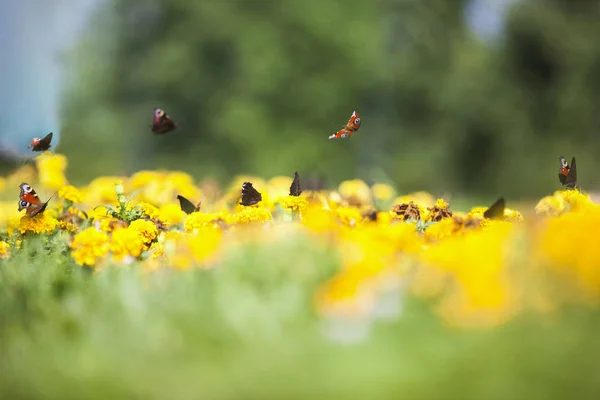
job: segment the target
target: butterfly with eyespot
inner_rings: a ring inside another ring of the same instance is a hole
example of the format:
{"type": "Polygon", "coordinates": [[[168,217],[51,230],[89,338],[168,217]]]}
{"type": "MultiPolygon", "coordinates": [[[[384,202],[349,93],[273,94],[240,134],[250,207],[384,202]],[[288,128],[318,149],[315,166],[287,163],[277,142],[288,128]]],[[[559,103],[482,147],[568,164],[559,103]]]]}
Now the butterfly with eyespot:
{"type": "Polygon", "coordinates": [[[261,193],[256,190],[253,186],[251,182],[244,182],[242,186],[241,195],[241,200],[240,204],[244,206],[249,206],[254,205],[262,201],[262,197],[261,193]]]}
{"type": "Polygon", "coordinates": [[[560,163],[560,167],[558,177],[562,185],[570,189],[574,189],[577,185],[577,180],[576,161],[574,155],[572,158],[571,165],[568,164],[565,157],[559,157],[560,163]]]}
{"type": "Polygon", "coordinates": [[[349,120],[345,126],[334,134],[328,137],[331,139],[335,139],[344,138],[350,136],[356,132],[360,127],[361,121],[357,112],[354,110],[349,120]]]}
{"type": "Polygon", "coordinates": [[[289,195],[292,196],[300,196],[302,192],[300,185],[300,180],[298,172],[295,172],[294,178],[290,187],[290,191],[289,195]]]}
{"type": "Polygon", "coordinates": [[[37,194],[35,190],[27,183],[24,182],[19,185],[20,189],[20,197],[18,207],[18,211],[26,210],[26,215],[31,218],[36,215],[44,212],[50,200],[54,195],[51,196],[46,202],[42,203],[37,194]]]}
{"type": "Polygon", "coordinates": [[[483,217],[487,219],[504,219],[505,201],[503,197],[500,197],[483,213],[483,217]]]}
{"type": "Polygon", "coordinates": [[[188,214],[199,211],[202,204],[202,201],[198,202],[195,206],[191,201],[184,197],[180,195],[177,195],[177,199],[179,200],[181,210],[188,214]]]}
{"type": "Polygon", "coordinates": [[[31,142],[28,148],[32,149],[32,151],[37,152],[45,151],[49,149],[51,146],[51,142],[53,135],[52,131],[50,133],[43,138],[34,137],[31,142]]]}
{"type": "Polygon", "coordinates": [[[174,121],[163,109],[159,108],[155,108],[153,112],[154,117],[153,119],[152,132],[156,134],[164,134],[172,131],[178,127],[178,126],[174,121]]]}

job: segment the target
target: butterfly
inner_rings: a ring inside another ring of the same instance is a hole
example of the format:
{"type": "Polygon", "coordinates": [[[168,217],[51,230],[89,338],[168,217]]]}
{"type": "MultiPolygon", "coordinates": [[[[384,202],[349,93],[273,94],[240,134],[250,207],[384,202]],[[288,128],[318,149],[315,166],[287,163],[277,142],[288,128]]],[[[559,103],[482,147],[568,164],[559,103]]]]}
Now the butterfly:
{"type": "Polygon", "coordinates": [[[18,207],[18,211],[23,211],[21,210],[26,209],[26,215],[29,217],[33,217],[38,214],[44,212],[50,200],[54,195],[49,198],[45,203],[42,203],[37,194],[35,190],[27,183],[24,182],[20,184],[20,198],[18,207]]]}
{"type": "Polygon", "coordinates": [[[32,149],[32,151],[37,152],[49,150],[48,149],[52,146],[50,145],[53,135],[52,131],[47,135],[42,139],[37,137],[33,138],[28,148],[32,149]]]}
{"type": "Polygon", "coordinates": [[[356,132],[360,127],[361,121],[357,112],[353,111],[352,115],[346,125],[340,130],[334,134],[328,137],[331,139],[335,139],[344,138],[349,136],[356,132]]]}
{"type": "Polygon", "coordinates": [[[503,219],[504,215],[505,205],[505,200],[503,197],[499,197],[483,214],[483,217],[489,219],[503,219]]]}
{"type": "Polygon", "coordinates": [[[292,196],[299,196],[302,192],[301,188],[300,187],[300,181],[298,172],[295,172],[295,175],[292,183],[290,187],[290,191],[289,195],[292,196]]]}
{"type": "Polygon", "coordinates": [[[559,159],[561,163],[558,176],[560,181],[562,185],[571,189],[575,188],[577,184],[577,180],[576,161],[573,155],[572,160],[570,167],[564,156],[563,158],[562,155],[559,159]]]}
{"type": "Polygon", "coordinates": [[[246,206],[250,206],[258,203],[262,201],[262,197],[261,193],[256,190],[253,186],[251,182],[244,182],[242,186],[241,197],[241,205],[246,206]]]}
{"type": "Polygon", "coordinates": [[[201,201],[196,205],[195,205],[190,201],[184,197],[180,195],[176,195],[179,201],[181,210],[188,214],[199,211],[202,203],[202,201],[201,201]]]}
{"type": "Polygon", "coordinates": [[[153,120],[152,131],[156,134],[164,134],[170,132],[178,127],[174,121],[169,115],[165,113],[165,111],[159,108],[154,108],[154,116],[153,120]]]}

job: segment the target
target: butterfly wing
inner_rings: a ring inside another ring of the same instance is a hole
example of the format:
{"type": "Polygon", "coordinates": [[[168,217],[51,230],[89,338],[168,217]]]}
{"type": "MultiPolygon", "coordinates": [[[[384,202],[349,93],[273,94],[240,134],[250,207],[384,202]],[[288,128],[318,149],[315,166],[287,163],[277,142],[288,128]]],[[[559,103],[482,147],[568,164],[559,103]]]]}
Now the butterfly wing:
{"type": "Polygon", "coordinates": [[[191,201],[180,195],[177,195],[180,204],[180,208],[187,214],[190,214],[199,210],[198,209],[191,201]]]}
{"type": "Polygon", "coordinates": [[[163,110],[157,107],[154,111],[154,117],[153,121],[152,132],[156,134],[164,134],[172,131],[177,128],[177,125],[171,117],[163,110]]]}
{"type": "Polygon", "coordinates": [[[493,219],[502,219],[504,216],[505,205],[505,201],[503,197],[502,197],[498,199],[483,213],[484,218],[493,219]]]}
{"type": "Polygon", "coordinates": [[[562,157],[559,157],[560,164],[558,176],[559,180],[563,186],[565,183],[566,178],[569,172],[569,167],[568,165],[565,157],[561,156],[562,157]]]}
{"type": "Polygon", "coordinates": [[[575,188],[577,184],[577,179],[576,162],[575,158],[573,155],[572,160],[568,174],[565,179],[564,185],[569,188],[575,188]]]}
{"type": "Polygon", "coordinates": [[[44,211],[46,208],[49,201],[42,203],[37,194],[35,190],[27,183],[24,182],[20,184],[20,195],[18,211],[25,209],[27,216],[32,217],[44,211]]]}
{"type": "Polygon", "coordinates": [[[262,201],[262,197],[261,193],[256,190],[253,186],[251,182],[244,182],[242,186],[241,199],[241,205],[248,206],[256,204],[262,201]]]}
{"type": "Polygon", "coordinates": [[[48,150],[51,146],[51,141],[53,137],[53,133],[51,132],[42,139],[34,146],[32,150],[35,151],[44,151],[48,150]]]}
{"type": "Polygon", "coordinates": [[[299,196],[302,192],[301,188],[300,187],[300,181],[298,172],[295,172],[294,180],[293,181],[290,187],[290,196],[299,196]]]}

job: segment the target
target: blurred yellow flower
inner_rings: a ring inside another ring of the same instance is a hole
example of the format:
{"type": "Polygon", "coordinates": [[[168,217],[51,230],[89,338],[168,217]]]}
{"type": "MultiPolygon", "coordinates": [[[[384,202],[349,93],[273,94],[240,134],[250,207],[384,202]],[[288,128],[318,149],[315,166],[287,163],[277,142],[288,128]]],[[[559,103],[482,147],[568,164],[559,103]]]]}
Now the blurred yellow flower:
{"type": "Polygon", "coordinates": [[[95,229],[94,227],[90,227],[76,234],[70,246],[72,250],[71,254],[76,263],[80,265],[94,266],[97,262],[108,254],[110,248],[108,235],[95,229]]]}
{"type": "Polygon", "coordinates": [[[142,202],[137,204],[138,207],[140,207],[145,215],[152,219],[158,219],[160,216],[160,212],[158,208],[151,204],[144,202],[142,202]]]}
{"type": "Polygon", "coordinates": [[[184,224],[184,228],[186,232],[191,233],[196,233],[202,231],[215,229],[220,227],[217,221],[223,218],[222,214],[214,213],[208,213],[196,212],[189,215],[185,218],[184,224]]]}
{"type": "Polygon", "coordinates": [[[369,186],[363,181],[359,179],[352,180],[348,180],[341,182],[339,186],[338,191],[342,198],[347,201],[350,206],[372,205],[372,199],[371,190],[369,186]]]}
{"type": "Polygon", "coordinates": [[[393,202],[395,204],[399,204],[413,202],[417,204],[422,208],[425,209],[428,207],[432,207],[436,204],[436,199],[430,194],[421,190],[420,192],[416,192],[407,194],[396,198],[393,202]]]}
{"type": "Polygon", "coordinates": [[[46,152],[41,154],[35,158],[36,166],[39,173],[39,181],[44,186],[51,189],[58,190],[67,184],[67,180],[64,174],[67,164],[67,160],[65,156],[60,154],[51,154],[50,152],[46,152]]]}
{"type": "Polygon", "coordinates": [[[10,245],[4,241],[0,241],[0,259],[6,259],[10,257],[10,245]]]}
{"type": "Polygon", "coordinates": [[[144,243],[139,233],[136,230],[129,228],[122,228],[114,230],[112,233],[110,244],[110,250],[116,260],[122,260],[127,257],[139,257],[144,247],[144,243]]]}
{"type": "Polygon", "coordinates": [[[179,205],[174,203],[170,203],[164,205],[160,207],[159,212],[158,219],[164,223],[168,226],[181,223],[184,219],[186,217],[186,213],[182,211],[179,205]]]}
{"type": "Polygon", "coordinates": [[[375,184],[371,187],[372,193],[376,200],[385,201],[391,200],[394,195],[394,190],[392,186],[387,184],[384,184],[379,183],[375,184]]]}
{"type": "Polygon", "coordinates": [[[58,196],[63,199],[69,201],[73,203],[78,203],[82,202],[83,198],[83,196],[81,192],[75,187],[71,185],[69,185],[62,187],[58,192],[58,196]]]}

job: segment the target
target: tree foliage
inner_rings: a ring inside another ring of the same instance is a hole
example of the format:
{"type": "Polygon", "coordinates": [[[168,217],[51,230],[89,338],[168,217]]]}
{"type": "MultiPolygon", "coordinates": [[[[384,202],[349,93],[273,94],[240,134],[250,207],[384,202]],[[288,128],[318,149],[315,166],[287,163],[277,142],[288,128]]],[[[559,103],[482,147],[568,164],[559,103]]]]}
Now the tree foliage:
{"type": "Polygon", "coordinates": [[[517,3],[508,13],[505,35],[494,42],[480,42],[466,26],[462,12],[467,1],[349,0],[239,0],[223,1],[147,0],[112,0],[98,14],[74,55],[74,78],[64,109],[64,140],[61,145],[81,174],[125,173],[142,168],[178,168],[197,175],[226,179],[236,174],[290,175],[295,171],[326,176],[330,184],[357,176],[370,181],[390,181],[403,191],[420,189],[513,196],[542,194],[559,187],[556,178],[559,155],[577,155],[583,189],[598,183],[591,172],[600,165],[595,159],[599,123],[600,55],[598,19],[600,12],[595,2],[531,1],[517,3]],[[154,137],[150,131],[152,108],[162,107],[182,126],[176,133],[154,137]],[[362,128],[350,139],[333,141],[326,138],[345,123],[354,109],[361,115],[362,128]]]}

